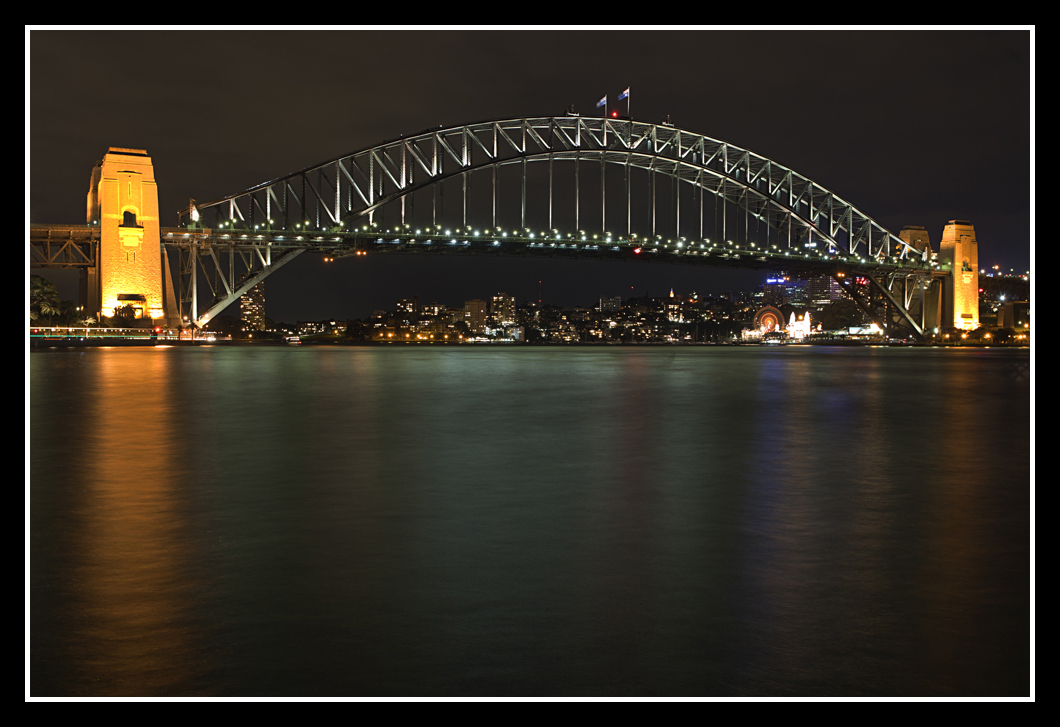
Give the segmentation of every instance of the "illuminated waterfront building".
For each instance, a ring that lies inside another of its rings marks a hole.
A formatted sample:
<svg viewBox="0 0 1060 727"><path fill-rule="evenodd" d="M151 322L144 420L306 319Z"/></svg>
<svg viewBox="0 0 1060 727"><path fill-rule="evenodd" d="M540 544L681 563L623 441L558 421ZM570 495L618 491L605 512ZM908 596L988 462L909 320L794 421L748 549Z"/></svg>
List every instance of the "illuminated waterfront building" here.
<svg viewBox="0 0 1060 727"><path fill-rule="evenodd" d="M791 313L786 331L789 337L795 339L802 339L808 337L811 332L811 313L807 311L800 316L796 316L795 312Z"/></svg>

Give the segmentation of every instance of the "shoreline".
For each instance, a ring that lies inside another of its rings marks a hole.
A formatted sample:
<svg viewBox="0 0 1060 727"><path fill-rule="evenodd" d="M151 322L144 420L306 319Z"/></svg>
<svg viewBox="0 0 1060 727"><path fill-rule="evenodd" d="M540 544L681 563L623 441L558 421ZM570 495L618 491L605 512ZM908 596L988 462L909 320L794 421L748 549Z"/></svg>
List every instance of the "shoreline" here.
<svg viewBox="0 0 1060 727"><path fill-rule="evenodd" d="M492 347L514 347L593 348L620 347L624 348L647 347L755 347L770 348L796 346L877 347L906 348L1001 349L1031 349L1027 344L968 343L950 344L913 342L909 343L878 341L851 341L835 340L794 343L728 342L521 342L476 343L415 341L304 341L294 345L285 341L205 340L154 339L146 338L120 339L90 338L30 338L29 350L114 347L177 347L200 346L245 347L400 347L429 346L473 348Z"/></svg>

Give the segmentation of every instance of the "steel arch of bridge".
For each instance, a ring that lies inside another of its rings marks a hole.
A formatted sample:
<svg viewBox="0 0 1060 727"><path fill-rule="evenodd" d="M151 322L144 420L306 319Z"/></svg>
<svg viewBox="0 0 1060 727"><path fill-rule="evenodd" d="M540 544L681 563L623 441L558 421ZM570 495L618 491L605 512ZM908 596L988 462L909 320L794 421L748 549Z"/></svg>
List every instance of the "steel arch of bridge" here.
<svg viewBox="0 0 1060 727"><path fill-rule="evenodd" d="M342 256L383 243L397 243L404 252L419 243L433 244L443 230L436 223L442 182L461 179L462 224L458 231L447 229L444 236L449 243L503 245L497 252L521 254L545 244L527 228L527 164L548 162L548 236L568 242L582 255L591 247L580 229L580 163L600 163L600 232L607 235L606 164L624 167L625 239L605 238L610 250L670 248L701 255L731 246L730 219L738 232L741 213L744 217L743 236L749 239L750 219L766 227L766 245L738 239L734 250L745 250L744 257L776 267L797 265L834 275L839 263L868 278L919 335L925 324L910 310L935 272L927 251L915 249L838 196L795 171L744 148L666 124L568 115L502 120L427 130L342 156L211 202L190 205L178 215L192 242L163 241L182 250L182 308L195 296L196 259L205 248L216 265L214 274L225 286L213 291L217 301L198 321L222 310L249 287L300 252L309 248ZM498 169L521 164L520 228L502 236L497 225ZM574 211L576 232L564 235L554 228L553 164L574 162ZM468 224L468 200L472 174L492 170L492 216L480 239ZM630 170L648 172L651 198L651 235L632 233ZM677 205L675 237L664 240L656 232L655 192L658 178L669 179L678 191L670 200ZM680 190L683 183L699 193L699 234L690 245L681 233ZM406 206L417 192L433 188L432 228L414 230L406 222ZM708 191L721 206L720 241L703 238L704 194ZM377 213L398 207L402 224L384 232L375 222ZM867 298L841 280L865 311L878 317ZM228 272L219 276L218 248L229 252ZM246 264L237 284L233 255L237 249ZM683 254L681 262L705 262Z"/></svg>

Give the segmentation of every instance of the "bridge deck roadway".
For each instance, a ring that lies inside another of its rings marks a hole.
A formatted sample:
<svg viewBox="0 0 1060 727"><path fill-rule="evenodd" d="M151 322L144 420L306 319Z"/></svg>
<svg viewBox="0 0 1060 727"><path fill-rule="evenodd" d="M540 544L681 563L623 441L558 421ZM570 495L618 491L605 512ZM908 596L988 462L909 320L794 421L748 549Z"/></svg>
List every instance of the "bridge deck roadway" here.
<svg viewBox="0 0 1060 727"><path fill-rule="evenodd" d="M705 241L642 239L635 236L529 233L438 230L432 231L314 231L295 233L286 230L234 231L174 227L160 229L162 242L169 248L259 249L266 247L278 252L296 248L337 258L362 254L463 254L616 260L778 270L819 275L841 271L851 274L875 275L896 273L924 277L938 277L948 275L935 264L896 256L878 259L848 256L811 249L800 253L752 244L712 244ZM99 228L82 225L30 225L31 268L88 267L95 265L95 247L99 240Z"/></svg>
<svg viewBox="0 0 1060 727"><path fill-rule="evenodd" d="M401 231L309 232L293 234L289 231L228 232L206 229L164 228L161 234L167 247L180 248L259 249L266 246L274 251L297 249L317 252L335 258L367 254L457 254L616 260L766 269L813 273L818 275L840 270L849 274L871 274L896 273L925 277L945 275L936 264L897 256L878 259L848 256L814 250L797 253L772 247L731 243L720 245L702 241L645 240L627 236L518 233L488 234L482 231Z"/></svg>

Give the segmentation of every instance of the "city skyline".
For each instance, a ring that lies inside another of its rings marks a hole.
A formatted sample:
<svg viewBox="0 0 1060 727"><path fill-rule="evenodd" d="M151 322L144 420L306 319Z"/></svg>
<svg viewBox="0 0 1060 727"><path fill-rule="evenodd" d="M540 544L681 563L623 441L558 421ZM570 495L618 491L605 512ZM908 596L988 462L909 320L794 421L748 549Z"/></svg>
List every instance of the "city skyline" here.
<svg viewBox="0 0 1060 727"><path fill-rule="evenodd" d="M207 201L350 151L433 126L531 114L562 114L571 105L584 116L598 115L596 100L631 88L633 118L658 122L668 115L677 126L738 144L795 169L847 198L894 233L906 225L923 225L936 243L948 219L970 219L980 237L982 264L1025 271L1031 264L1030 153L1032 141L1030 31L903 30L789 31L346 31L244 32L27 30L28 219L32 222L77 222L82 219L89 172L110 144L145 148L156 164L162 224L193 198ZM596 297L677 289L712 291L751 287L761 272L571 261L384 256L325 261L309 254L270 278L266 315L279 319L358 318L414 289L425 299L454 302L487 279L480 296L503 288L522 300L541 298L562 305L589 304ZM144 114L125 110L92 79L120 78L115 88L133 89ZM786 78L775 70L794 57L829 81L807 83L802 73ZM542 42L565 44L564 60L526 56ZM250 112L258 99L294 97L306 103L269 105L266 113ZM402 56L385 65L374 61L398 39L404 40ZM600 47L618 49L606 71L594 61ZM703 57L740 58L739 74L731 64L706 63ZM183 53L148 55L149 51L173 43L183 48ZM78 116L57 112L71 101L86 111ZM237 93L228 89L227 75L243 79ZM123 62L130 53L145 59L133 69ZM244 58L276 59L258 69ZM316 58L307 70L288 59ZM198 105L207 113L182 112Z"/></svg>

